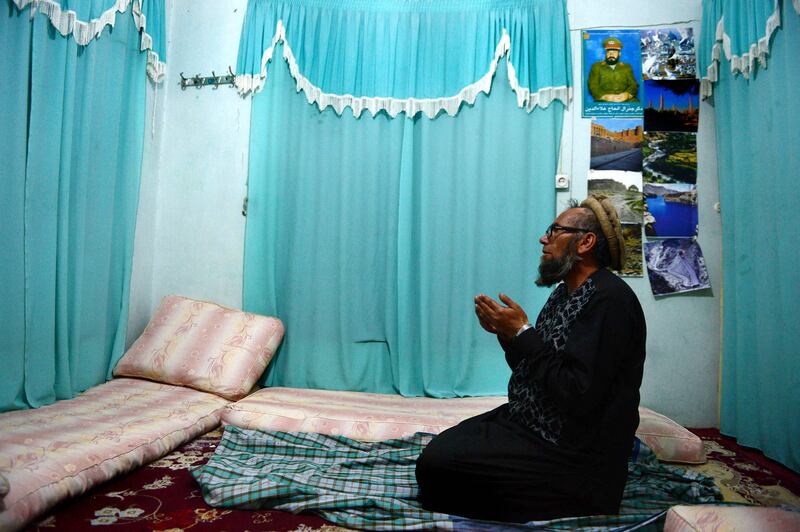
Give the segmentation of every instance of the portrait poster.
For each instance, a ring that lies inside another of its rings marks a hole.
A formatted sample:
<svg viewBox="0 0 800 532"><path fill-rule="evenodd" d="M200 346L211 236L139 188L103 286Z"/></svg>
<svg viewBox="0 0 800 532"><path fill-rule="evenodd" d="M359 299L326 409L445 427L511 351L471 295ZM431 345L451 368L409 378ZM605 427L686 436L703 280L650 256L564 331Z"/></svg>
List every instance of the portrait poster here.
<svg viewBox="0 0 800 532"><path fill-rule="evenodd" d="M698 243L693 239L667 239L645 243L645 261L652 292L656 296L660 296L706 289L710 288L710 283L702 252Z"/></svg>
<svg viewBox="0 0 800 532"><path fill-rule="evenodd" d="M582 32L583 110L583 117L641 117L643 96L640 36L639 30L588 30Z"/></svg>
<svg viewBox="0 0 800 532"><path fill-rule="evenodd" d="M693 27L670 27L669 28L647 29L640 32L641 41L642 73L643 80L659 80L692 79L697 78L696 69L696 52Z"/></svg>
<svg viewBox="0 0 800 532"><path fill-rule="evenodd" d="M642 224L635 224L623 223L622 226L623 238L626 252L625 257L625 262L619 276L628 277L643 277L643 264L642 255L643 251L642 242Z"/></svg>
<svg viewBox="0 0 800 532"><path fill-rule="evenodd" d="M642 193L642 176L641 172L590 170L587 185L589 194L602 195L608 198L614 204L622 224L629 223L641 224L643 219L644 205Z"/></svg>
<svg viewBox="0 0 800 532"><path fill-rule="evenodd" d="M696 132L698 128L699 110L699 80L650 80L644 81L644 96L646 104L644 111L644 131L673 131Z"/></svg>
<svg viewBox="0 0 800 532"><path fill-rule="evenodd" d="M592 122L591 129L591 148L590 169L597 170L617 170L638 172L642 170L643 123L642 118L621 119L595 118Z"/></svg>

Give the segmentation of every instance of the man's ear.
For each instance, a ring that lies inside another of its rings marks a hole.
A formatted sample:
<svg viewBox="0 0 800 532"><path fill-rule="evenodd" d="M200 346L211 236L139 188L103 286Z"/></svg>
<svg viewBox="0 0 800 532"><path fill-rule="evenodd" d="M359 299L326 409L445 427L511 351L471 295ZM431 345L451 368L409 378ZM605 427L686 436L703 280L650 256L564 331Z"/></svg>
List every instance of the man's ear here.
<svg viewBox="0 0 800 532"><path fill-rule="evenodd" d="M597 242L597 237L593 232L588 232L583 234L582 238L578 241L577 251L579 255L584 255L588 254L592 251L595 246Z"/></svg>

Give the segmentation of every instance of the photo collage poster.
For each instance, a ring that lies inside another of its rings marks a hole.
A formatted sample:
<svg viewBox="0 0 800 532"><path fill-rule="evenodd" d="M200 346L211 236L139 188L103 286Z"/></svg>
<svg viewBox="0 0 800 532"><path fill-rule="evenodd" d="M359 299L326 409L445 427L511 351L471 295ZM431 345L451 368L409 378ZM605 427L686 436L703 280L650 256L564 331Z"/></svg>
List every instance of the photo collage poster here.
<svg viewBox="0 0 800 532"><path fill-rule="evenodd" d="M693 28L670 28L642 30L594 30L582 32L584 85L583 90L583 117L592 117L590 173L587 187L590 194L602 194L610 198L620 214L627 253L622 276L642 276L646 264L654 295L663 295L706 288L708 278L700 249L695 240L698 230L697 193L697 134L699 111L699 83L696 72L696 55ZM653 271L663 273L663 264L675 254L682 258L688 256L698 271L684 278L674 275L661 276L654 286ZM653 239L685 239L693 244L676 250L675 245L666 245ZM649 241L643 248L642 229Z"/></svg>

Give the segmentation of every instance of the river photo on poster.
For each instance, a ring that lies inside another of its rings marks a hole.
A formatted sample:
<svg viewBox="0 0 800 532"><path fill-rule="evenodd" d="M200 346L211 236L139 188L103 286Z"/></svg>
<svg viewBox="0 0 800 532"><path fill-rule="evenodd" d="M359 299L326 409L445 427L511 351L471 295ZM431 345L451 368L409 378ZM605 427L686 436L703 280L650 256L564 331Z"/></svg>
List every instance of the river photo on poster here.
<svg viewBox="0 0 800 532"><path fill-rule="evenodd" d="M698 219L696 196L696 186L692 184L679 183L665 184L656 184L644 183L644 190L646 211L645 218L645 234L650 237L690 237L697 235Z"/></svg>

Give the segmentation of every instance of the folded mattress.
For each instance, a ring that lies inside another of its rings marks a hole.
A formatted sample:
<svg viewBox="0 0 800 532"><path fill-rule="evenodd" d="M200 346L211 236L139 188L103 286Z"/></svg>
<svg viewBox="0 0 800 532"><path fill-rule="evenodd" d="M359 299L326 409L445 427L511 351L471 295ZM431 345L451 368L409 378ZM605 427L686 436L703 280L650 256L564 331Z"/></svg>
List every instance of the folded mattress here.
<svg viewBox="0 0 800 532"><path fill-rule="evenodd" d="M14 411L0 414L0 475L8 481L9 491L0 501L0 530L14 530L22 527L62 500L79 495L95 485L154 460L193 438L214 428L220 423L221 411L230 402L212 394L182 387L129 378L118 378L88 390L77 397L33 410Z"/></svg>

